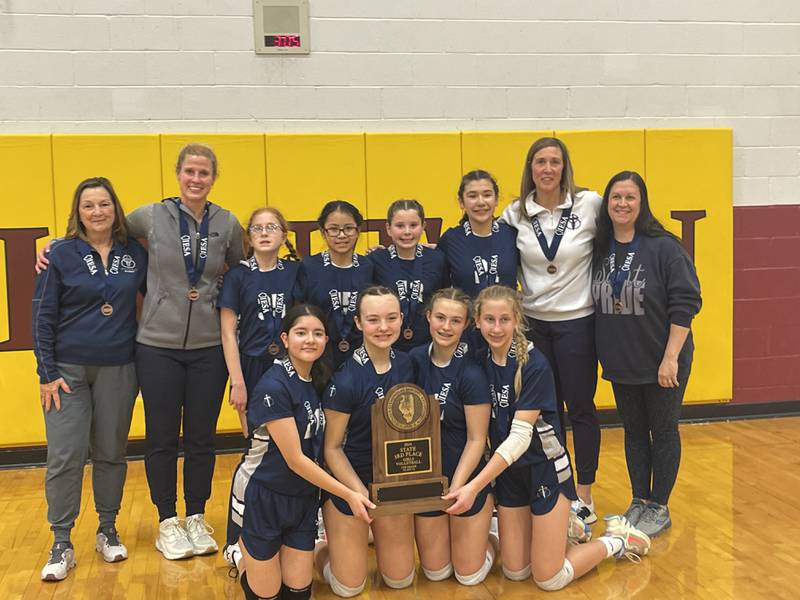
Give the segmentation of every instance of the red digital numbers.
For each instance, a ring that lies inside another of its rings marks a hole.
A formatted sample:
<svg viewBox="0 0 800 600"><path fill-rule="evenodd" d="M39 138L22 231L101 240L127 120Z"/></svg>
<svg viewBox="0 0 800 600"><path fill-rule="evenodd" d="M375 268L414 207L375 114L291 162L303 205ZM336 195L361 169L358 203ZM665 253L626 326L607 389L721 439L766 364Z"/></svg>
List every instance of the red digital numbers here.
<svg viewBox="0 0 800 600"><path fill-rule="evenodd" d="M270 47L301 47L301 39L300 35L292 34L281 34L277 35L265 35L265 46Z"/></svg>

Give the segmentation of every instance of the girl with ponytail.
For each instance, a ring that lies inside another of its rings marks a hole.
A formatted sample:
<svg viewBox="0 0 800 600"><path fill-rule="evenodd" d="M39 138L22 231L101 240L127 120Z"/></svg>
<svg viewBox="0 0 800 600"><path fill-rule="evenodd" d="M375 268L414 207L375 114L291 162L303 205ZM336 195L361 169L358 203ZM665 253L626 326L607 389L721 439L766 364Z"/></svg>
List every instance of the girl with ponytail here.
<svg viewBox="0 0 800 600"><path fill-rule="evenodd" d="M271 367L283 348L280 337L281 321L297 298L297 278L300 263L295 251L287 236L288 224L281 212L271 206L255 210L248 221L245 242L249 248L247 258L226 273L217 304L220 310L222 346L230 379L229 403L238 412L244 435L248 436L245 413L249 396L262 375ZM237 546L244 508L244 492L253 467L246 459L252 448L252 441L234 473L230 501L226 546L223 553L230 566L236 566L241 555ZM288 249L288 256L280 259L281 247Z"/></svg>
<svg viewBox="0 0 800 600"><path fill-rule="evenodd" d="M485 468L467 484L444 497L456 500L447 512L458 515L472 506L478 493L494 478L498 506L500 543L504 575L511 580L526 580L532 575L537 586L546 591L560 590L576 577L580 577L606 558L625 556L635 561L649 551L650 539L630 525L623 515L606 516L607 532L597 540L567 547L568 528L575 526L583 528L584 540L589 539L591 531L578 519L571 518L571 502L577 498L568 456L565 450L557 412L553 375L546 357L525 337L525 323L517 291L501 286L489 286L478 295L475 308L477 325L488 346L484 361L484 369L489 383L492 405L489 435L493 454Z"/></svg>

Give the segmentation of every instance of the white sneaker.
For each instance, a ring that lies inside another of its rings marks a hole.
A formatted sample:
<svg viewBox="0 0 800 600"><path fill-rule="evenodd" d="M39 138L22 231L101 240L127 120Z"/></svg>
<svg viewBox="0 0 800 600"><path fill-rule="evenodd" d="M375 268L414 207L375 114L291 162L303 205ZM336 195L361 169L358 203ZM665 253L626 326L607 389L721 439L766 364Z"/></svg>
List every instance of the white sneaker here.
<svg viewBox="0 0 800 600"><path fill-rule="evenodd" d="M230 567L235 568L241 572L240 566L242 559L242 553L237 542L236 544L230 544L225 546L223 550L223 557Z"/></svg>
<svg viewBox="0 0 800 600"><path fill-rule="evenodd" d="M568 542L573 545L590 541L592 537L592 533L589 527L577 514L573 506L571 505L568 523Z"/></svg>
<svg viewBox="0 0 800 600"><path fill-rule="evenodd" d="M217 544L210 534L214 532L213 528L207 524L202 513L186 517L185 524L186 530L194 555L203 555L213 553L218 551Z"/></svg>
<svg viewBox="0 0 800 600"><path fill-rule="evenodd" d="M105 561L110 563L124 560L128 558L128 552L126 547L119 539L118 533L114 526L107 529L102 530L96 534L96 551L100 553Z"/></svg>
<svg viewBox="0 0 800 600"><path fill-rule="evenodd" d="M649 552L651 545L651 541L648 535L630 524L623 515L609 515L605 517L606 525L606 532L602 535L620 538L622 542L623 546L615 555L616 558L627 558L632 561L637 563L641 561L641 556L645 556Z"/></svg>
<svg viewBox="0 0 800 600"><path fill-rule="evenodd" d="M195 554L194 549L185 529L181 525L177 517L171 517L161 522L159 526L159 535L155 543L156 548L169 560L176 560L193 556Z"/></svg>
<svg viewBox="0 0 800 600"><path fill-rule="evenodd" d="M45 581L60 581L66 578L69 570L76 566L76 562L74 556L74 550L70 542L59 542L53 544L48 561L41 571L41 579Z"/></svg>
<svg viewBox="0 0 800 600"><path fill-rule="evenodd" d="M578 498L578 500L572 502L572 506L577 514L585 524L594 524L597 520L597 516L594 510L594 505L593 501L587 504L582 499Z"/></svg>

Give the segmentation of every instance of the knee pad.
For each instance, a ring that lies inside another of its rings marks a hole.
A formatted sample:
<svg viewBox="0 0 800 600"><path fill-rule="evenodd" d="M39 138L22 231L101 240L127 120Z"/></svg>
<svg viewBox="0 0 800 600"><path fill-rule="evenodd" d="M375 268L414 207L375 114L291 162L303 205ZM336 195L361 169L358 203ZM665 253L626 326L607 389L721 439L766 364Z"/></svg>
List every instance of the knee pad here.
<svg viewBox="0 0 800 600"><path fill-rule="evenodd" d="M494 553L488 550L487 549L484 563L476 572L469 575L460 575L457 571L455 574L457 581L463 585L468 586L472 586L477 585L483 582L489 573L494 563Z"/></svg>
<svg viewBox="0 0 800 600"><path fill-rule="evenodd" d="M421 568L426 578L431 581L442 581L449 578L453 574L454 570L452 564L453 563L449 563L442 568L438 570L429 570L422 567Z"/></svg>
<svg viewBox="0 0 800 600"><path fill-rule="evenodd" d="M283 584L282 585L279 595L281 600L307 600L311 599L312 585L311 582L309 585L302 588L292 588Z"/></svg>
<svg viewBox="0 0 800 600"><path fill-rule="evenodd" d="M505 577L510 580L515 581L522 581L526 580L530 577L531 573L531 569L530 565L526 565L523 569L516 571L509 570L504 564L502 568Z"/></svg>
<svg viewBox="0 0 800 600"><path fill-rule="evenodd" d="M382 578L387 586L394 589L403 589L409 587L412 583L416 572L412 569L409 575L401 579L397 580L392 579L381 573Z"/></svg>
<svg viewBox="0 0 800 600"><path fill-rule="evenodd" d="M354 597L359 594L364 590L366 579L357 587L350 587L343 584L335 578L330 567L330 562L327 562L323 569L323 578L330 586L332 591L338 596L346 598Z"/></svg>
<svg viewBox="0 0 800 600"><path fill-rule="evenodd" d="M241 586L244 592L245 600L279 600L279 594L269 597L263 597L256 594L251 588L248 582L246 572L241 574L240 581Z"/></svg>
<svg viewBox="0 0 800 600"><path fill-rule="evenodd" d="M565 558L562 568L551 578L545 581L538 581L534 579L535 584L541 589L547 591L556 591L562 589L572 581L574 577L574 571L573 567L569 561Z"/></svg>

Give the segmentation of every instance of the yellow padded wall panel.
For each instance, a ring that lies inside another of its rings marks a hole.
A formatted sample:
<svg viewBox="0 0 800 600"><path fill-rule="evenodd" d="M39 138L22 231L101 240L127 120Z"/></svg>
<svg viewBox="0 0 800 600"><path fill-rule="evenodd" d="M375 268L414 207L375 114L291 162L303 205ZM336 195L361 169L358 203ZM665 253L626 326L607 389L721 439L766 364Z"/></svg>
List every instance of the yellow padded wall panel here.
<svg viewBox="0 0 800 600"><path fill-rule="evenodd" d="M693 323L695 350L692 374L686 393L686 402L730 401L732 394L733 247L732 168L732 131L724 129L695 130L646 130L646 181L653 212L661 222L673 232L686 238L680 223L670 216L671 211L706 211L706 217L694 222L694 259L701 285L704 307ZM687 169L688 163L695 167Z"/></svg>
<svg viewBox="0 0 800 600"><path fill-rule="evenodd" d="M266 134L266 161L268 176L267 184L269 204L277 208L303 232L304 241L310 230L310 253L317 253L325 248L322 239L316 228L316 220L324 204L333 199L346 200L356 206L367 217L366 188L364 134ZM363 252L367 246L367 236L362 235L356 250ZM301 241L299 250L304 249L305 243Z"/></svg>
<svg viewBox="0 0 800 600"><path fill-rule="evenodd" d="M519 195L524 159L529 148L537 139L555 134L551 129L547 131L475 132L462 132L462 174L478 168L491 173L497 180L500 190L499 206L497 214Z"/></svg>
<svg viewBox="0 0 800 600"><path fill-rule="evenodd" d="M90 177L103 176L111 181L124 209L128 212L144 204L158 201L162 198L161 171L159 156L159 136L155 134L149 135L79 135L53 134L53 161L56 219L56 229L59 236L64 234L74 191L80 181Z"/></svg>
<svg viewBox="0 0 800 600"><path fill-rule="evenodd" d="M644 176L645 159L644 130L602 131L557 131L556 136L563 140L567 146L574 171L574 177L576 185L594 190L601 196L610 177L623 170L636 170ZM606 408L614 406L613 392L609 383L599 377L595 402L598 407Z"/></svg>
<svg viewBox="0 0 800 600"><path fill-rule="evenodd" d="M245 223L253 209L266 206L266 179L264 153L264 134L161 134L161 154L162 184L165 197L178 196L179 190L175 170L176 161L181 148L188 143L196 142L209 145L214 151L218 160L219 175L209 196L209 200L235 213L241 223Z"/></svg>
<svg viewBox="0 0 800 600"><path fill-rule="evenodd" d="M634 170L645 176L645 139L643 130L621 130L619 131L557 131L556 136L563 140L567 146L573 166L575 183L579 186L594 190L602 196L606 184L613 175L623 170Z"/></svg>
<svg viewBox="0 0 800 600"><path fill-rule="evenodd" d="M424 206L427 218L443 218L442 233L449 227L455 225L462 215L457 200L457 191L461 176L461 148L460 133L418 133L414 134L368 133L366 137L368 206L370 218L385 220L387 207L395 200L401 198L416 199Z"/></svg>
<svg viewBox="0 0 800 600"><path fill-rule="evenodd" d="M33 280L33 263L35 251L52 237L55 225L51 146L51 135L32 135L28 136L0 136L0 162L3 166L3 206L0 247L0 399L0 421L5 424L0 442L3 446L44 442L44 428L39 399L39 391L35 357L32 351L26 349L30 343L30 308ZM26 285L19 285L24 278Z"/></svg>

